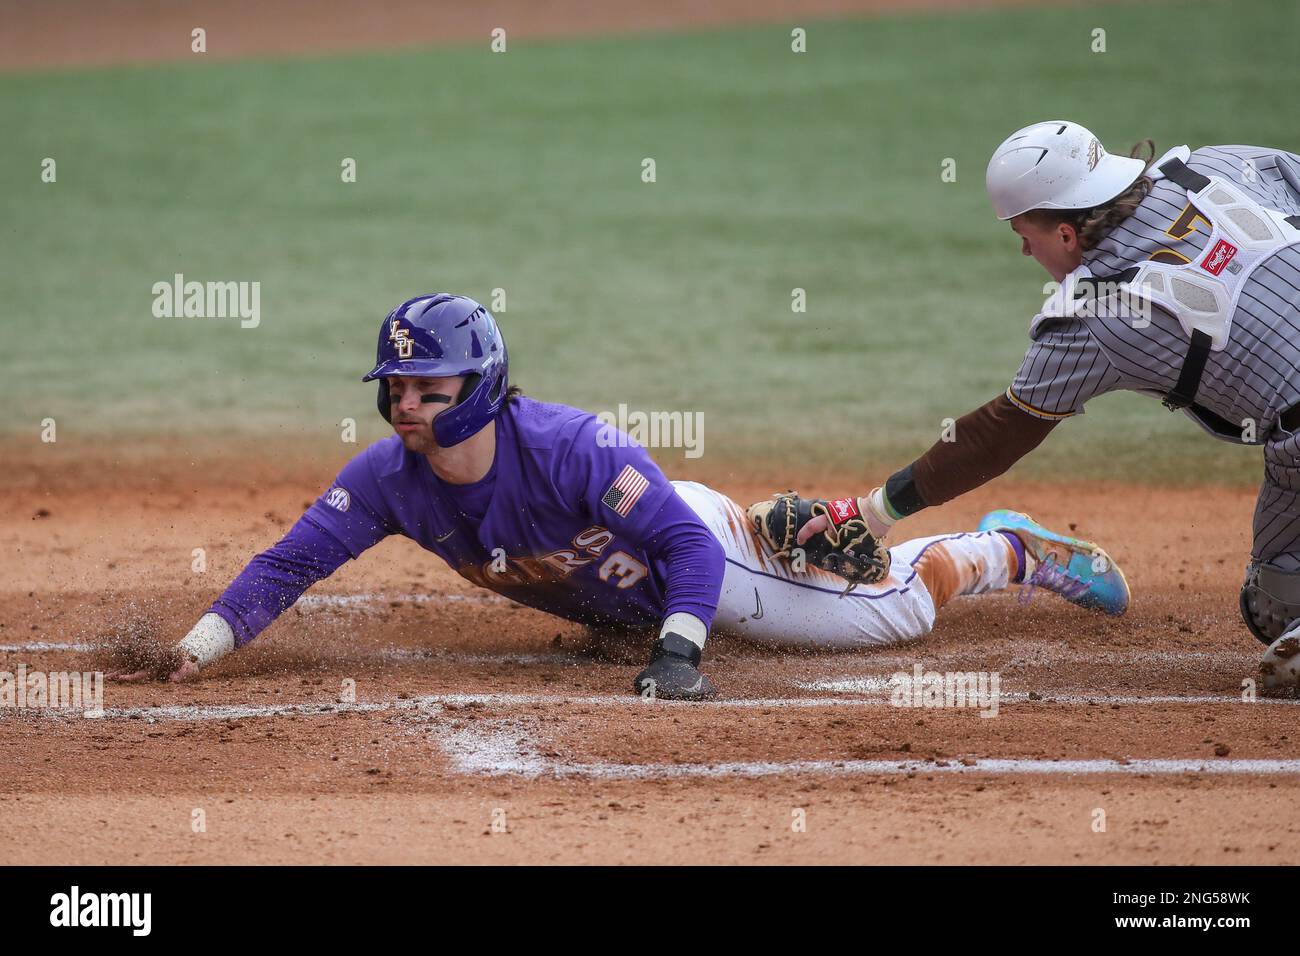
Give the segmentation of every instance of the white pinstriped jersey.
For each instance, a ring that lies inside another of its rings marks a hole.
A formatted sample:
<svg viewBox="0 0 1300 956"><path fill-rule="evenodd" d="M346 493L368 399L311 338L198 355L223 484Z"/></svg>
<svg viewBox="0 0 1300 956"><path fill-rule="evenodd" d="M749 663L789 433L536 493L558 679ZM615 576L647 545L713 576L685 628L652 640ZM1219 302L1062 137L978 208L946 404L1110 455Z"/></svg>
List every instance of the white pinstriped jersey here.
<svg viewBox="0 0 1300 956"><path fill-rule="evenodd" d="M1031 333L1033 341L1007 394L1014 403L1037 418L1058 419L1082 412L1085 403L1096 395L1124 388L1160 397L1175 386L1190 340L1176 318L1154 307L1148 325L1114 313L1044 320ZM1225 349L1210 353L1195 403L1234 425L1250 420L1262 442L1279 414L1300 401L1300 247L1292 246L1263 262L1244 284ZM1195 260L1205 247L1210 228L1189 204L1185 190L1167 179L1159 179L1135 212L1082 259L1094 276L1109 277L1165 251L1164 259ZM1300 194L1287 182L1300 183L1300 155L1252 146L1209 146L1193 151L1187 165L1197 173L1229 179L1262 204L1292 216L1300 213ZM1186 411L1200 422L1193 407Z"/></svg>

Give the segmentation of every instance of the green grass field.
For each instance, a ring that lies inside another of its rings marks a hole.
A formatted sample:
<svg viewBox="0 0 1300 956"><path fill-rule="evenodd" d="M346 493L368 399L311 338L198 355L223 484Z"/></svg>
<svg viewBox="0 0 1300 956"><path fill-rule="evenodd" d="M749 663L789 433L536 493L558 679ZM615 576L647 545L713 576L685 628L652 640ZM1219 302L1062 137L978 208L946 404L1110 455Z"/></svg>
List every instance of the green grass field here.
<svg viewBox="0 0 1300 956"><path fill-rule="evenodd" d="M476 47L288 62L205 63L0 77L2 216L6 236L0 433L34 435L47 414L79 433L202 432L333 437L343 416L364 422L363 437L380 436L368 372L379 320L398 301L419 291L457 290L485 300L503 287L514 380L536 397L588 407L703 410L707 460L774 458L849 469L903 464L939 436L940 424L997 394L1016 371L1046 277L993 217L982 187L988 154L1009 131L1034 120L1064 116L1088 124L1116 151L1147 135L1159 145L1248 142L1300 149L1293 85L1300 14L1293 0L923 15L808 25L808 53L792 54L788 26L532 45L514 41L504 56ZM1260 453L1215 443L1147 398L1107 395L1060 429L1017 475L1254 481ZM188 279L260 281L261 326L242 330L237 320L153 318L151 286L181 271ZM42 158L57 159L57 183L39 181ZM340 182L342 158L357 159L358 182ZM792 288L807 289L807 314L791 313ZM1090 52L1094 27L1107 30L1107 53ZM642 158L656 160L657 183L641 182ZM956 160L957 182L941 182L942 160Z"/></svg>

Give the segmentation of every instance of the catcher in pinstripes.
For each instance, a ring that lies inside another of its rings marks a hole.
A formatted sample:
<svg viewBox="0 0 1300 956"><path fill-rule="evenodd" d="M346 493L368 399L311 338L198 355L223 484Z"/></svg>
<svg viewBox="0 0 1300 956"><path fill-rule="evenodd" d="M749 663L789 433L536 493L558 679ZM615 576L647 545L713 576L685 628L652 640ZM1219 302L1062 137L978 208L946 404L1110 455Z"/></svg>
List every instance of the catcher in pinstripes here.
<svg viewBox="0 0 1300 956"><path fill-rule="evenodd" d="M1054 279L1053 291L1029 326L1032 343L1009 389L955 423L961 441L939 443L861 498L847 499L874 541L884 541L895 521L974 489L1004 472L1043 441L1058 422L1081 412L1089 398L1125 389L1158 398L1221 441L1263 445L1265 477L1255 513L1252 551L1238 603L1247 628L1268 647L1260 667L1264 689L1294 689L1300 686L1300 155L1277 148L1246 146L1175 147L1155 160L1109 154L1090 131L1075 123L1053 120L1019 129L995 150L985 180L998 219L1009 223L1025 255L1034 258ZM797 505L795 544L815 543L824 566L866 575L876 573L860 561L866 540L854 532L845 538L831 509ZM784 519L757 505L753 520L782 541L790 535Z"/></svg>

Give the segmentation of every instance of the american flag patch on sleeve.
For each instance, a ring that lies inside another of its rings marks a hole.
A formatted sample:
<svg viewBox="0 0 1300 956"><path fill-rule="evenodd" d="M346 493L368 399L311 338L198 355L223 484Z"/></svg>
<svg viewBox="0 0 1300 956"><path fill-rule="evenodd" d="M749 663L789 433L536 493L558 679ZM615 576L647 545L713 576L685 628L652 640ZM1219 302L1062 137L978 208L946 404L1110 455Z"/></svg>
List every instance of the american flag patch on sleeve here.
<svg viewBox="0 0 1300 956"><path fill-rule="evenodd" d="M649 480L631 465L626 465L602 497L602 503L622 517L626 517L649 486Z"/></svg>

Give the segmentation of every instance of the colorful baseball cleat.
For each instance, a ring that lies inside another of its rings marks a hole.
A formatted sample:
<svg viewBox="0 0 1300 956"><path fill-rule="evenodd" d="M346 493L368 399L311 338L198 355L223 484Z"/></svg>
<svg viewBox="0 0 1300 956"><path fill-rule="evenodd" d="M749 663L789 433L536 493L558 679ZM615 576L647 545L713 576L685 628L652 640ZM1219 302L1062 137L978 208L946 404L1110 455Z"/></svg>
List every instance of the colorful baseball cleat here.
<svg viewBox="0 0 1300 956"><path fill-rule="evenodd" d="M1052 532L1038 524L1025 514L1009 510L997 510L985 515L978 527L978 531L1004 531L1014 533L1024 547L1027 565L1021 577L1031 596L1034 587L1042 587L1079 606L1113 615L1124 614L1130 603L1130 591L1123 572L1109 555L1094 543Z"/></svg>

